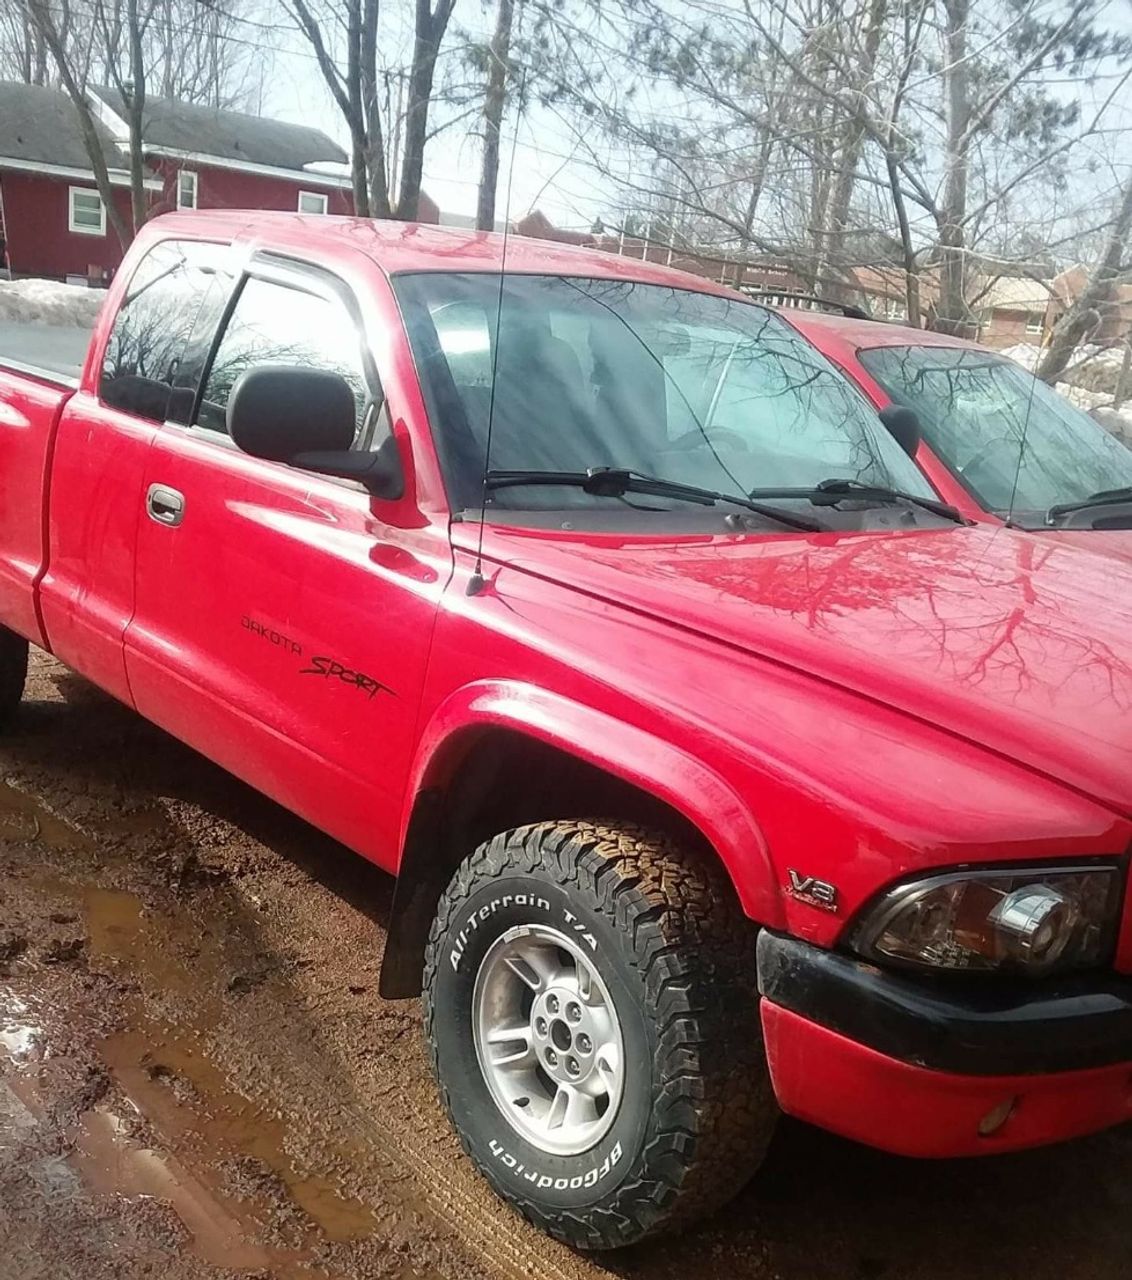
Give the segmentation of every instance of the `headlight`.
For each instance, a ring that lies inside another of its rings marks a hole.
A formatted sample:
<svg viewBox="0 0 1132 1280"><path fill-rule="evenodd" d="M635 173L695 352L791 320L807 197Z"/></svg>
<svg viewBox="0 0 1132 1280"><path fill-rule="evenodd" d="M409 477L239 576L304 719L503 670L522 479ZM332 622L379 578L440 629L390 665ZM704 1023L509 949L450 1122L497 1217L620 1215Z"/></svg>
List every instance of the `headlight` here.
<svg viewBox="0 0 1132 1280"><path fill-rule="evenodd" d="M1100 965L1110 958L1117 929L1122 875L1116 866L1096 866L963 872L910 881L892 890L866 912L850 936L851 946L865 958L954 971L1019 971L1035 975Z"/></svg>

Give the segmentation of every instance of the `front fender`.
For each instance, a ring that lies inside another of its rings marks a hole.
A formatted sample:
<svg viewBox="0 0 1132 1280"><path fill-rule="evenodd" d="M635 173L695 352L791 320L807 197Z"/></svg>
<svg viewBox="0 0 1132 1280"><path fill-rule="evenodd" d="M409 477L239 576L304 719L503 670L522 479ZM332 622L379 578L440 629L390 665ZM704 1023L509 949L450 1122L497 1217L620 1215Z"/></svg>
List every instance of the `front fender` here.
<svg viewBox="0 0 1132 1280"><path fill-rule="evenodd" d="M727 869L746 914L763 925L782 928L786 921L766 841L747 805L730 784L696 758L670 742L592 708L525 682L509 680L482 680L458 688L437 707L419 738L401 821L400 850L403 858L415 798L431 788L443 788L465 755L471 735L485 728L508 728L555 747L633 785L662 801L689 820L715 849Z"/></svg>

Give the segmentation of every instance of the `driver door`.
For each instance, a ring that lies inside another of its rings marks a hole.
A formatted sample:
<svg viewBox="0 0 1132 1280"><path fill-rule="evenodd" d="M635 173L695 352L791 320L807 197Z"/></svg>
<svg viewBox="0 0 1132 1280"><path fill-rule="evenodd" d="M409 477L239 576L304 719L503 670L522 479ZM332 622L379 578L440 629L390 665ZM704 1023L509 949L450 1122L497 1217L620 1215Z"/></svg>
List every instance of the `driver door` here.
<svg viewBox="0 0 1132 1280"><path fill-rule="evenodd" d="M126 666L138 710L231 771L358 850L387 865L395 855L400 804L432 620L442 578L413 534L392 522L393 509L351 481L320 476L242 453L226 433L225 408L234 382L245 369L262 364L304 365L340 373L356 393L357 448L367 449L386 418L380 382L350 289L330 273L263 257L252 260L216 337L189 426L164 425L150 449L138 543L136 610L126 637Z"/></svg>

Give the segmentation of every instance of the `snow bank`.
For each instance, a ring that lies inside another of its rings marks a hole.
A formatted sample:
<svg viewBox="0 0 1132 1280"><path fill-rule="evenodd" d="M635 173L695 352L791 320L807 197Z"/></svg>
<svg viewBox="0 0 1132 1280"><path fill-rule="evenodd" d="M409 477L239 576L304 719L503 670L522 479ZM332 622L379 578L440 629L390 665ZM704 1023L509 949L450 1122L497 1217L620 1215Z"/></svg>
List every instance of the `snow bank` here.
<svg viewBox="0 0 1132 1280"><path fill-rule="evenodd" d="M13 281L0 281L0 322L21 324L32 323L72 327L91 327L105 295L104 290L66 284L48 280L32 278Z"/></svg>
<svg viewBox="0 0 1132 1280"><path fill-rule="evenodd" d="M1040 348L1031 344L1018 344L1001 350L1000 355L1015 362L1028 370L1032 371L1036 366L1040 352Z"/></svg>

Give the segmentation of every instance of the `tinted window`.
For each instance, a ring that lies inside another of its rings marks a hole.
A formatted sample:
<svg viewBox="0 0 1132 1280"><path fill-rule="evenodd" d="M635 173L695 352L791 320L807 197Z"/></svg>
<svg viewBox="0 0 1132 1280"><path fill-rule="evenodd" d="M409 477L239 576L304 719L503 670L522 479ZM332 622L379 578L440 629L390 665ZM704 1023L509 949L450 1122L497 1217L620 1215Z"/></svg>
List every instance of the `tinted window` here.
<svg viewBox="0 0 1132 1280"><path fill-rule="evenodd" d="M733 493L774 486L808 487L827 478L848 477L928 494L925 480L880 423L871 407L816 349L765 308L693 291L615 280L508 275L500 306L499 275L432 273L395 278L455 503L478 505L489 414L492 410L491 468L582 471L595 467L622 468ZM516 486L493 493L493 505L528 509L614 502L568 488ZM493 367L498 375L492 401Z"/></svg>
<svg viewBox="0 0 1132 1280"><path fill-rule="evenodd" d="M226 282L221 267L224 249L216 245L182 241L163 241L152 248L141 261L131 279L114 323L104 357L99 392L103 402L149 420L164 421L168 415L170 394L206 297L222 297Z"/></svg>
<svg viewBox="0 0 1132 1280"><path fill-rule="evenodd" d="M356 430L361 431L368 398L359 331L344 303L284 285L248 277L243 286L207 376L197 418L198 426L226 433L226 408L233 386L242 373L258 364L289 364L337 373L346 379L354 393L356 406Z"/></svg>
<svg viewBox="0 0 1132 1280"><path fill-rule="evenodd" d="M960 477L985 509L1002 512L1044 511L1055 503L1080 501L1101 490L1132 485L1132 453L1085 414L1020 366L974 348L891 347L862 351L859 359L894 401L914 407L933 451Z"/></svg>

